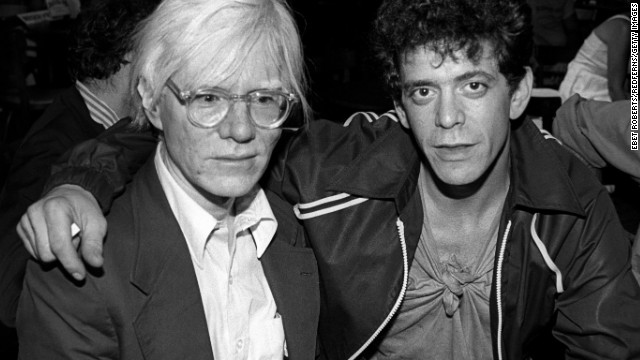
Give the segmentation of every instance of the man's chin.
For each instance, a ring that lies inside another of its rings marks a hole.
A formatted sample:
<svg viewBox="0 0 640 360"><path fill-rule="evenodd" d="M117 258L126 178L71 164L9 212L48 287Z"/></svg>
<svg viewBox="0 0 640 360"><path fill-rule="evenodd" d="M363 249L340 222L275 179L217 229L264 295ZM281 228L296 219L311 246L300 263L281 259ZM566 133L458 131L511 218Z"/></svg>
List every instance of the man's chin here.
<svg viewBox="0 0 640 360"><path fill-rule="evenodd" d="M480 177L481 173L474 168L470 169L468 167L462 168L458 168L447 167L443 168L435 169L435 173L438 178L440 182L449 186L463 186L470 185L477 181Z"/></svg>
<svg viewBox="0 0 640 360"><path fill-rule="evenodd" d="M232 177L227 177L216 179L204 188L205 191L215 196L221 197L236 198L242 197L253 192L258 188L257 181L248 180L247 177L239 177L239 178L231 176Z"/></svg>

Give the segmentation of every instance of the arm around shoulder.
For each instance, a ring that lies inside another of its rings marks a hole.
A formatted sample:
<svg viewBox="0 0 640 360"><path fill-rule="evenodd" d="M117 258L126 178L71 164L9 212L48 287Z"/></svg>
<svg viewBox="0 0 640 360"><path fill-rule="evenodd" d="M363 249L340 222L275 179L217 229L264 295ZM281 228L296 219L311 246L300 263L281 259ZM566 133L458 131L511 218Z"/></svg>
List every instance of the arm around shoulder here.
<svg viewBox="0 0 640 360"><path fill-rule="evenodd" d="M157 144L157 138L151 129L138 129L133 127L129 119L123 119L96 138L82 143L65 153L57 163L53 165L52 174L44 188L44 193L59 185L66 184L73 184L78 185L89 191L99 202L104 211L108 211L114 197L121 193L126 185L137 171L153 152Z"/></svg>

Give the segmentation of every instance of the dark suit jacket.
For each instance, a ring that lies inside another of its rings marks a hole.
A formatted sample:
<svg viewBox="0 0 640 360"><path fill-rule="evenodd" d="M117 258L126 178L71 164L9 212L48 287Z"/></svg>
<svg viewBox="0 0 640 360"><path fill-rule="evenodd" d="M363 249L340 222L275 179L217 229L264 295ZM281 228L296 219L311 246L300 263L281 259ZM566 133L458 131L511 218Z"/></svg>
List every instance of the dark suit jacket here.
<svg viewBox="0 0 640 360"><path fill-rule="evenodd" d="M0 321L9 326L14 326L18 299L22 286L26 264L29 255L19 238L15 228L21 216L32 202L40 198L46 180L50 172L51 164L67 150L79 143L97 136L104 130L103 126L93 121L81 95L74 86L66 90L54 101L34 124L24 139L13 160L12 165L0 198Z"/></svg>
<svg viewBox="0 0 640 360"><path fill-rule="evenodd" d="M66 359L88 358L111 359L209 359L213 358L200 292L187 244L159 183L153 161L149 161L136 176L123 195L117 199L108 217L109 231L104 245L105 263L102 271L94 271L83 284L72 283L60 268L46 268L30 260L20 301L17 320L21 359ZM260 260L282 318L290 359L311 359L315 357L317 326L319 311L319 285L316 261L311 249L306 247L304 233L294 217L290 206L269 195L270 203L279 224L275 237Z"/></svg>

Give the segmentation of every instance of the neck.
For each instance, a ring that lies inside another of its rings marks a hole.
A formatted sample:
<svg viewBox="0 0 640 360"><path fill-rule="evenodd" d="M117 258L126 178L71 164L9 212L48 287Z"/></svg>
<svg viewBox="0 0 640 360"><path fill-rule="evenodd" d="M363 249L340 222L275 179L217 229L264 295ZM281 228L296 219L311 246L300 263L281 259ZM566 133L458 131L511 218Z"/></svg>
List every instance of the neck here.
<svg viewBox="0 0 640 360"><path fill-rule="evenodd" d="M119 119L132 115L133 108L131 98L129 95L129 80L130 78L129 65L125 65L116 73L106 79L87 79L82 82L87 88L101 100L107 104L117 115Z"/></svg>

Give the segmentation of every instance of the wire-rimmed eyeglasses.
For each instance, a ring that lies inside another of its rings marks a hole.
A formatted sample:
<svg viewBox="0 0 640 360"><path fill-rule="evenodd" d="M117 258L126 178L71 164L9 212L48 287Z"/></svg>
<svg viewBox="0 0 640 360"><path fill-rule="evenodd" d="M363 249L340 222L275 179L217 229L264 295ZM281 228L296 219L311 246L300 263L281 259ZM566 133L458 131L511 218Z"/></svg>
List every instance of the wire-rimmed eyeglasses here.
<svg viewBox="0 0 640 360"><path fill-rule="evenodd" d="M187 118L194 126L204 128L213 128L222 121L228 113L233 103L241 101L246 103L249 116L256 126L265 129L273 129L280 128L288 118L292 109L299 99L296 94L283 92L278 90L265 89L252 91L244 95L232 94L222 89L216 88L199 89L192 91L181 91L175 83L169 78L165 84L177 98L180 103L187 107ZM283 129L297 130L299 126L283 127Z"/></svg>

